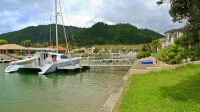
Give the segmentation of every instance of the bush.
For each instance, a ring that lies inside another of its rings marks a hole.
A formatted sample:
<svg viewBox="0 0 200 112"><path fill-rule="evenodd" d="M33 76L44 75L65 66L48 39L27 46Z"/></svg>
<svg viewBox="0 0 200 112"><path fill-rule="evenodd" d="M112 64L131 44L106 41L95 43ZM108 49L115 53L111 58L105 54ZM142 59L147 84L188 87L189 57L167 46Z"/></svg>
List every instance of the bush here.
<svg viewBox="0 0 200 112"><path fill-rule="evenodd" d="M23 52L18 51L17 53L16 51L17 56L22 56L26 54Z"/></svg>
<svg viewBox="0 0 200 112"><path fill-rule="evenodd" d="M156 55L156 57L160 60L170 64L178 64L182 63L183 59L185 59L186 55L185 50L184 52L184 48L181 47L176 45L171 45L173 46L169 46L158 51Z"/></svg>
<svg viewBox="0 0 200 112"><path fill-rule="evenodd" d="M200 50L200 45L196 45L194 46L190 49L190 53L191 57L190 58L194 61L200 60L200 52L199 48Z"/></svg>
<svg viewBox="0 0 200 112"><path fill-rule="evenodd" d="M140 52L136 55L137 59L139 59L151 56L151 52L147 51L142 51L144 52Z"/></svg>

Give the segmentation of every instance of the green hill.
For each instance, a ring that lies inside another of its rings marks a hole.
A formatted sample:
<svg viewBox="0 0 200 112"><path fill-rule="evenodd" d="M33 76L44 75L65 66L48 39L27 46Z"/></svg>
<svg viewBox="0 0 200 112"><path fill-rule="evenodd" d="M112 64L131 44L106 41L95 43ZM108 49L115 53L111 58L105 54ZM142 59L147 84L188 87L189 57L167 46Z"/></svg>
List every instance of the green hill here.
<svg viewBox="0 0 200 112"><path fill-rule="evenodd" d="M18 31L11 32L0 35L0 39L3 39L8 41L8 43L22 44L20 43L24 40L31 40L32 44L39 43L45 43L50 41L50 37L53 39L51 39L55 44L55 24L50 24L52 25L46 25L32 26L22 29ZM68 37L72 35L72 33L77 33L85 30L87 28L81 28L73 26L65 26L65 29L67 33ZM63 27L62 25L58 25L58 32L59 42L60 44L65 42L64 34L63 31ZM50 34L50 30L51 28L51 32ZM50 35L51 33L51 37Z"/></svg>
<svg viewBox="0 0 200 112"><path fill-rule="evenodd" d="M95 24L90 28L82 28L71 26L65 26L66 30L70 33L67 33L71 44L79 46L97 45L112 44L142 44L151 42L153 40L158 39L163 37L163 35L149 29L139 29L136 27L130 24L122 24L122 23L114 25L109 25L102 22L99 22ZM26 40L31 40L32 44L34 44L38 42L40 43L44 43L49 42L50 38L50 27L51 25L51 36L53 41L54 39L53 43L55 43L55 24L50 25L40 25L36 27L32 26L25 28L21 30L4 34L0 35L0 39L4 39L8 41L8 43L22 44L21 43L21 41ZM59 29L63 28L62 27L61 25L58 25L59 35L58 33L59 39L59 44L65 44L65 39L63 35L64 35ZM72 36L71 30L72 31L74 35Z"/></svg>
<svg viewBox="0 0 200 112"><path fill-rule="evenodd" d="M142 44L151 42L153 40L158 39L163 37L163 35L148 29L139 29L136 27L130 24L126 24L108 25L107 24L100 22L98 22L90 28L87 29L83 32L77 33L74 38L75 38L75 42L76 42L80 45L91 45L96 44L100 45L107 44Z"/></svg>

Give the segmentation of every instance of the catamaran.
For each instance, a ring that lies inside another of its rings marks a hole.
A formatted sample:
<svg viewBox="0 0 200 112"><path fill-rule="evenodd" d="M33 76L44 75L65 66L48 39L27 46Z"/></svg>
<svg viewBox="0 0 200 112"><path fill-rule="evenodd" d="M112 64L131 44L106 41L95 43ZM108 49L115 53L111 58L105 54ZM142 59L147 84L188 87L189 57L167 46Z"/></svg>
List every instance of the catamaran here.
<svg viewBox="0 0 200 112"><path fill-rule="evenodd" d="M54 72L58 70L60 68L65 68L73 66L78 68L80 63L81 59L80 57L74 57L63 55L65 54L58 53L58 43L57 18L58 14L57 9L57 0L55 0L55 8L56 32L56 44L57 48L56 49L42 48L28 48L28 50L40 50L40 52L35 52L34 56L32 57L28 57L25 59L11 62L9 66L5 69L5 72L9 73L10 72L14 72L26 69L31 69L35 70L35 69L39 70L38 74L44 74ZM54 50L56 50L56 52L51 52ZM52 51L50 52L45 52L47 51ZM68 52L69 54L69 51Z"/></svg>

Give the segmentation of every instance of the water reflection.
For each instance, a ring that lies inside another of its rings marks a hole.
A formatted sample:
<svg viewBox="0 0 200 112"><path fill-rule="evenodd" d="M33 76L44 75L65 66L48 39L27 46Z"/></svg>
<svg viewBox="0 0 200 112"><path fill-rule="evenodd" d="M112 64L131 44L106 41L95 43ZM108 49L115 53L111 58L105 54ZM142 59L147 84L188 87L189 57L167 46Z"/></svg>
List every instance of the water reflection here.
<svg viewBox="0 0 200 112"><path fill-rule="evenodd" d="M45 75L40 75L32 73L6 73L2 72L2 67L7 67L0 65L1 70L0 77L0 105L1 103L0 111L16 111L27 112L25 111L33 112L37 111L38 112L42 112L46 111L51 112L61 112L65 111L74 112L87 111L85 112L92 111L99 111L99 110L105 102L109 96L121 80L125 73L127 72L128 68L110 67L101 68L95 67L83 72L77 73L60 71L62 72L53 73Z"/></svg>

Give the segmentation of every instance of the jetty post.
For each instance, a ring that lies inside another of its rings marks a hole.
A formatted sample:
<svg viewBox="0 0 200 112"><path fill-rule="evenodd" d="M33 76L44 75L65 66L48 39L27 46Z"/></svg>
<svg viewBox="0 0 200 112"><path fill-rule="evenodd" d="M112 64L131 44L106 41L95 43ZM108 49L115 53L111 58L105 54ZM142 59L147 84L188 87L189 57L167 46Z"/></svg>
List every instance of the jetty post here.
<svg viewBox="0 0 200 112"><path fill-rule="evenodd" d="M79 71L82 72L82 57L80 57L79 64L80 68L79 66Z"/></svg>

